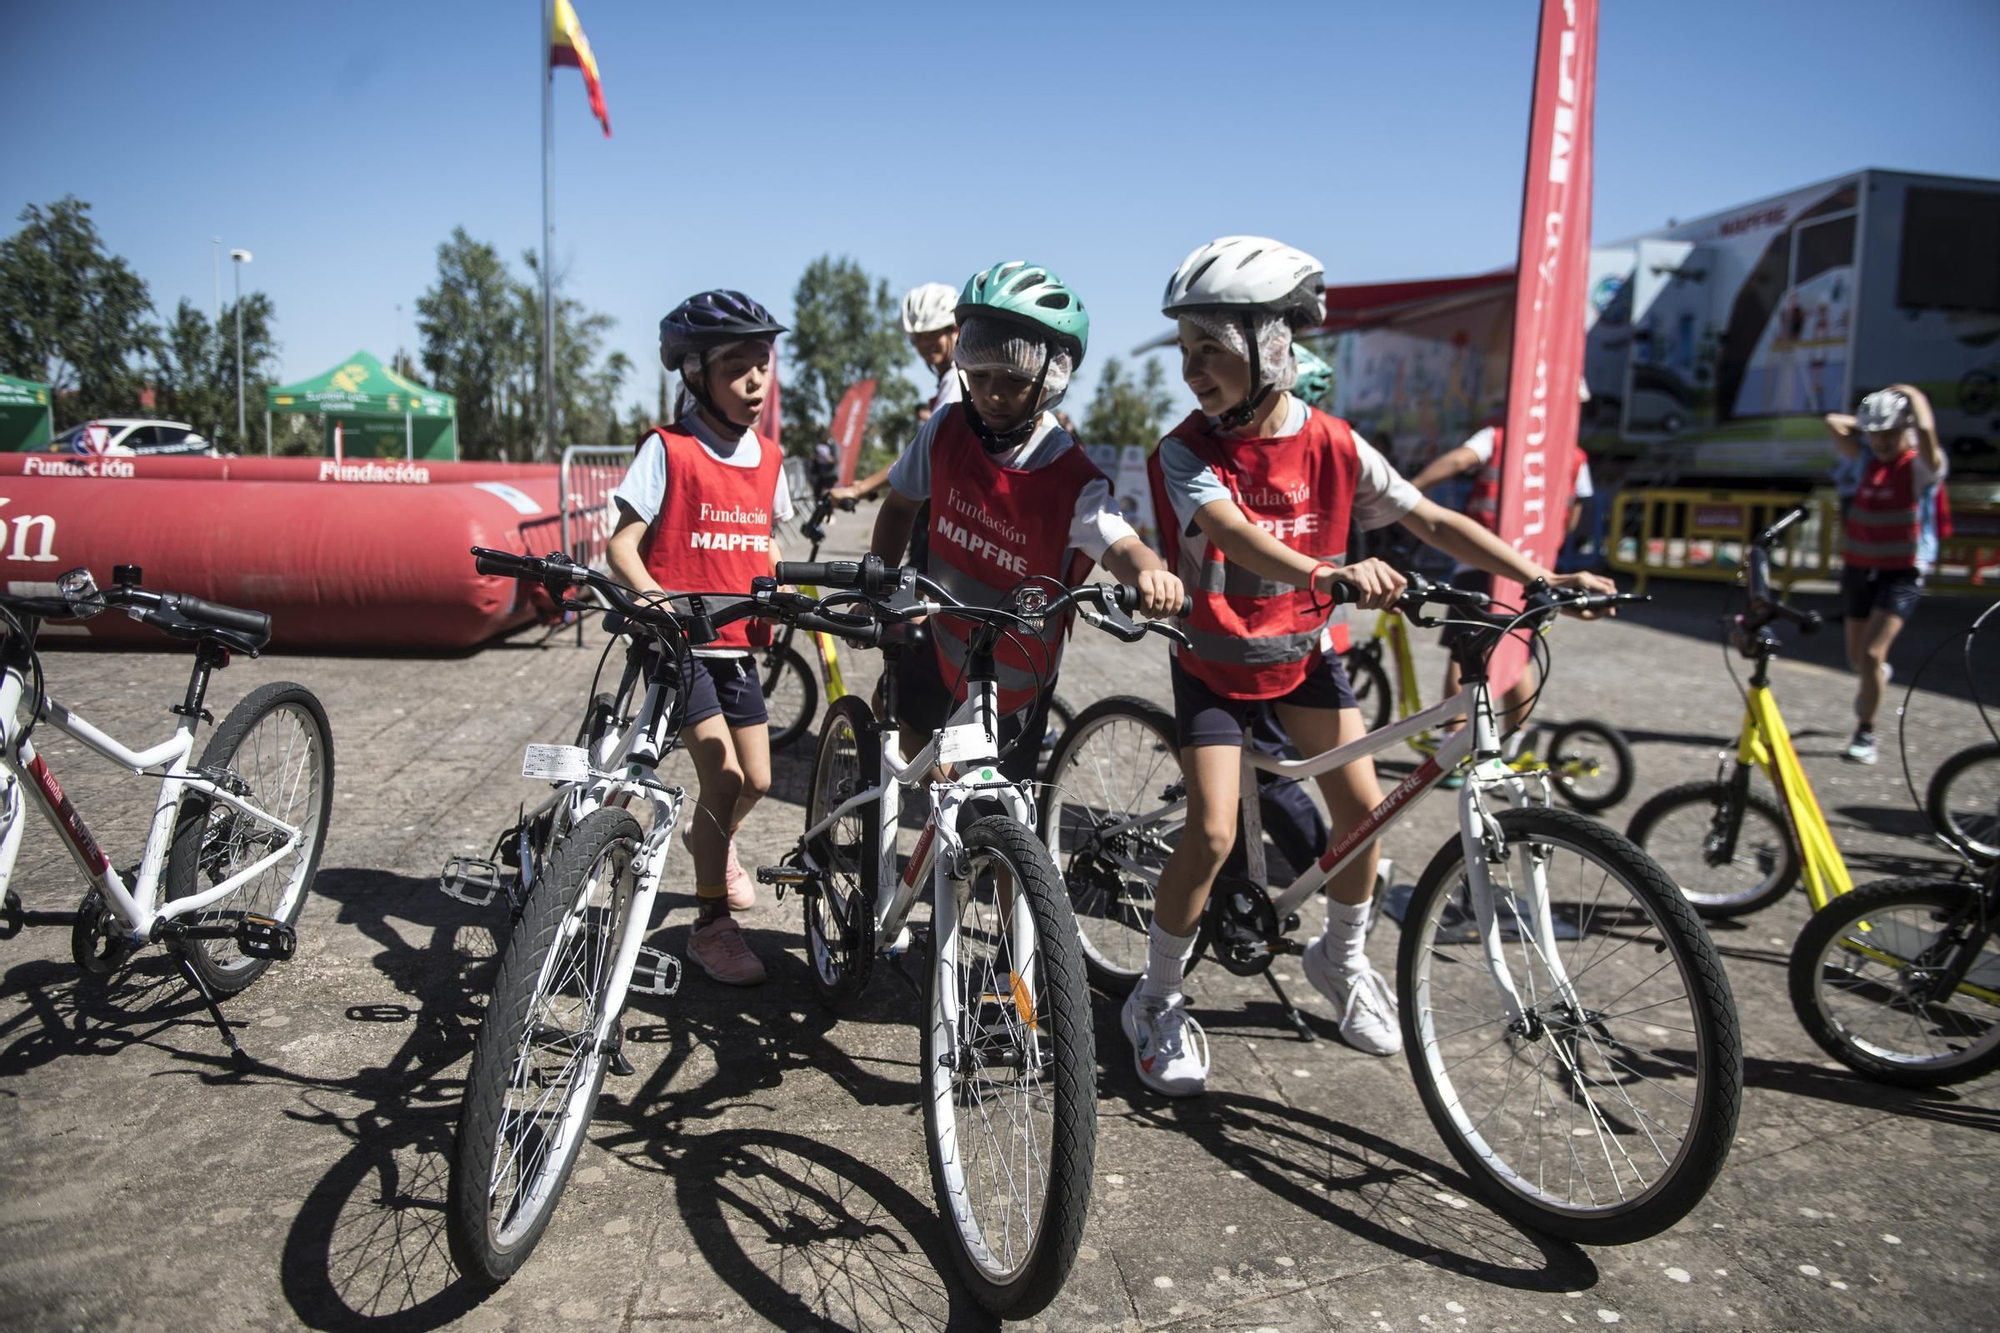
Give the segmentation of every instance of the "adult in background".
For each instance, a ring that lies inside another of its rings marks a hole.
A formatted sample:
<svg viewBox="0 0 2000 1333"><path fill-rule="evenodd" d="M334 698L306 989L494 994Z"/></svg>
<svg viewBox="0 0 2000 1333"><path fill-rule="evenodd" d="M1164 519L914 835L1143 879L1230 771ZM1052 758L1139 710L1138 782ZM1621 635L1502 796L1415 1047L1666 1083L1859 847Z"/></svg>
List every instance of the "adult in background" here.
<svg viewBox="0 0 2000 1333"><path fill-rule="evenodd" d="M1843 458L1861 463L1862 473L1843 522L1841 583L1848 659L1859 680L1855 702L1856 732L1843 757L1860 765L1877 763L1875 727L1880 700L1891 671L1887 660L1890 646L1915 612L1926 574L1938 556L1937 491L1948 470L1928 398L1913 385L1898 383L1865 396L1854 415L1828 414L1824 419Z"/></svg>

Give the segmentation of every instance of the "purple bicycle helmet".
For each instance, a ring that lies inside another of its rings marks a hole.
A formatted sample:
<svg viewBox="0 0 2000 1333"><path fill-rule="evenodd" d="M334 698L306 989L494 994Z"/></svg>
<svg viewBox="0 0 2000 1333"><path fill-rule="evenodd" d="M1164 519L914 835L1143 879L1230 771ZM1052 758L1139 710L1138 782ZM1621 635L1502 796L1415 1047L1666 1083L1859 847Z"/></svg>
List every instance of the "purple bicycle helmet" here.
<svg viewBox="0 0 2000 1333"><path fill-rule="evenodd" d="M679 370L685 357L719 345L753 339L773 339L786 331L761 304L738 291L719 289L698 293L679 304L659 323L661 359L668 369Z"/></svg>

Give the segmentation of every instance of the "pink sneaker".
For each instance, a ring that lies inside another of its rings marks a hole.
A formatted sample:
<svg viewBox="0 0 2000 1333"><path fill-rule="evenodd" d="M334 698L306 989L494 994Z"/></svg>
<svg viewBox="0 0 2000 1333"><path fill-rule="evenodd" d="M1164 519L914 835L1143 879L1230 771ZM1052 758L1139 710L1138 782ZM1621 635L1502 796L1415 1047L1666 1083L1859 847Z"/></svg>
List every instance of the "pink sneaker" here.
<svg viewBox="0 0 2000 1333"><path fill-rule="evenodd" d="M728 843L725 877L728 905L733 912L746 911L754 905L756 900L755 881L740 863L734 838Z"/></svg>
<svg viewBox="0 0 2000 1333"><path fill-rule="evenodd" d="M732 911L746 911L756 904L755 880L740 863L734 838L728 843L725 870L725 882L728 904ZM683 830L682 837L683 844L692 858L691 830Z"/></svg>
<svg viewBox="0 0 2000 1333"><path fill-rule="evenodd" d="M729 985L748 986L760 984L766 979L765 967L750 949L739 925L731 917L720 917L704 926L698 925L689 933L688 954L712 979Z"/></svg>

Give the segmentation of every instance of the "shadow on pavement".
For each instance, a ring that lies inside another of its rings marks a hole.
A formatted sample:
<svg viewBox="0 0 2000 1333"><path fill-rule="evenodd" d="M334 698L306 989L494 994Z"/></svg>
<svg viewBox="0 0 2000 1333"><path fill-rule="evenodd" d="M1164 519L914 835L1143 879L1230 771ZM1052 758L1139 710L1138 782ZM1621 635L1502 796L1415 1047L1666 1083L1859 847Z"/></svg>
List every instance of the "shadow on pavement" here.
<svg viewBox="0 0 2000 1333"><path fill-rule="evenodd" d="M1744 1065L1745 1086L1750 1088L1772 1090L1893 1114L1902 1117L1939 1122L1993 1133L2000 1132L2000 1106L1969 1102L1964 1095L1949 1088L1914 1090L1877 1083L1849 1070L1831 1070L1816 1064L1745 1056Z"/></svg>

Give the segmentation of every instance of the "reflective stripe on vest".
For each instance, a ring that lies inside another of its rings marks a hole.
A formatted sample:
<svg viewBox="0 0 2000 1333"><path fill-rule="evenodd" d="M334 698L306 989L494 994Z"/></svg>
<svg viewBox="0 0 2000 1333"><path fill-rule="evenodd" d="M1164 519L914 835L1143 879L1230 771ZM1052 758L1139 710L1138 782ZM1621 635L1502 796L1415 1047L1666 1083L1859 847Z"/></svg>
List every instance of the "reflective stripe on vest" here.
<svg viewBox="0 0 2000 1333"><path fill-rule="evenodd" d="M1235 567L1198 529L1191 533L1176 524L1174 564L1193 595L1193 613L1181 622L1191 646L1175 653L1184 670L1223 697L1257 699L1283 696L1308 679L1332 613L1306 590ZM1170 434L1207 466L1246 517L1279 542L1317 562L1339 563L1341 555L1324 553L1335 542L1345 543L1360 460L1346 423L1312 409L1296 436L1251 441L1216 433L1205 417L1195 412ZM1148 465L1149 481L1163 526L1175 515L1157 450Z"/></svg>
<svg viewBox="0 0 2000 1333"><path fill-rule="evenodd" d="M1921 529L1919 501L1915 486L1916 452L1908 449L1887 460L1871 456L1867 461L1844 526L1842 546L1843 561L1858 568L1895 570L1914 569L1918 564Z"/></svg>
<svg viewBox="0 0 2000 1333"><path fill-rule="evenodd" d="M714 458L686 425L678 424L656 428L653 435L665 452L666 491L661 509L639 544L639 554L649 574L666 590L748 596L753 579L770 574L772 505L783 457L776 444L757 436L761 456L756 467L736 467ZM705 648L749 649L749 620L740 620L721 627L718 639Z"/></svg>

